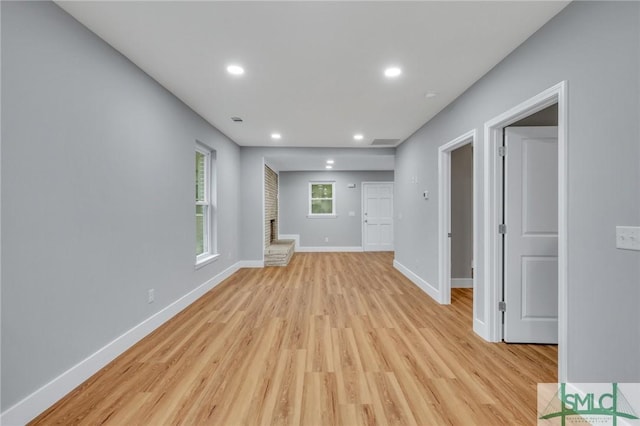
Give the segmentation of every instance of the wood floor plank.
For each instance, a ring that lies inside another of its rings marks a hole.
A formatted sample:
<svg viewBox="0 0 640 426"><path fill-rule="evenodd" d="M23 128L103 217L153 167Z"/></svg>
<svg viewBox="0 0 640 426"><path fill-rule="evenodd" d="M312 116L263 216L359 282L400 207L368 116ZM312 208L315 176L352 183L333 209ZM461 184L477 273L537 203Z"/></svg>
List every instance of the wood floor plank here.
<svg viewBox="0 0 640 426"><path fill-rule="evenodd" d="M31 422L35 425L305 425L487 425L536 424L536 382L557 382L557 347L548 345L518 345L486 342L472 331L473 289L452 289L452 304L440 306L393 268L393 253L296 253L287 268L242 269L127 351Z"/></svg>

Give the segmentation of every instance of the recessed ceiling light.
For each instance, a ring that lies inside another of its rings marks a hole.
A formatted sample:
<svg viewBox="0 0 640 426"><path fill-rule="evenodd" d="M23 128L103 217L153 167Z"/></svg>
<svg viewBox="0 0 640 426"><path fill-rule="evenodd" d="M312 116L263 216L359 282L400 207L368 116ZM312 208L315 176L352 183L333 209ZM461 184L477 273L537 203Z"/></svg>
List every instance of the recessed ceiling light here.
<svg viewBox="0 0 640 426"><path fill-rule="evenodd" d="M353 140L358 140L358 141L363 139L363 135L361 134L355 134L353 138L355 139Z"/></svg>
<svg viewBox="0 0 640 426"><path fill-rule="evenodd" d="M401 75L402 71L400 68L396 67L390 67L386 69L385 69L384 73L386 77L392 78L397 77L400 75Z"/></svg>
<svg viewBox="0 0 640 426"><path fill-rule="evenodd" d="M438 94L434 92L428 92L425 94L425 98L429 99L432 98L436 97Z"/></svg>
<svg viewBox="0 0 640 426"><path fill-rule="evenodd" d="M334 167L330 165L326 165L325 168L327 169L331 169Z"/></svg>
<svg viewBox="0 0 640 426"><path fill-rule="evenodd" d="M228 73L232 74L233 75L240 75L244 74L244 70L241 66L237 65L229 65L227 68Z"/></svg>
<svg viewBox="0 0 640 426"><path fill-rule="evenodd" d="M330 165L333 164L334 164L334 160L330 160L332 159L326 161L326 163Z"/></svg>
<svg viewBox="0 0 640 426"><path fill-rule="evenodd" d="M272 133L271 136L272 139L281 139L281 134L279 133Z"/></svg>

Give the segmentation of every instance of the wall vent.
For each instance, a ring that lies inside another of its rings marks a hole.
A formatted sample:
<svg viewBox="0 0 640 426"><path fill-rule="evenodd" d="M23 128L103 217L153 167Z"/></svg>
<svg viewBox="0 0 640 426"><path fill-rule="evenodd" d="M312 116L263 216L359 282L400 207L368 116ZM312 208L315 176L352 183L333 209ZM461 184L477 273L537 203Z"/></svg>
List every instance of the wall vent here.
<svg viewBox="0 0 640 426"><path fill-rule="evenodd" d="M401 140L399 139L374 139L371 143L372 146L394 146Z"/></svg>

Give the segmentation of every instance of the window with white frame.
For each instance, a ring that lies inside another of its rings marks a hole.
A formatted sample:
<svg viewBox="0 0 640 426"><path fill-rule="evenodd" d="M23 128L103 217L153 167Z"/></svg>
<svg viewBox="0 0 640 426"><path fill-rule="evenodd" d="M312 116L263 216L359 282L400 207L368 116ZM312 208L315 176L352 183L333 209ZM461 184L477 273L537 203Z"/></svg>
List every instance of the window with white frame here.
<svg viewBox="0 0 640 426"><path fill-rule="evenodd" d="M312 216L327 217L336 215L335 202L335 182L309 182L309 215Z"/></svg>
<svg viewBox="0 0 640 426"><path fill-rule="evenodd" d="M195 199L196 231L196 264L208 261L214 257L216 247L214 235L215 229L215 194L214 165L215 153L207 148L198 144L195 151Z"/></svg>

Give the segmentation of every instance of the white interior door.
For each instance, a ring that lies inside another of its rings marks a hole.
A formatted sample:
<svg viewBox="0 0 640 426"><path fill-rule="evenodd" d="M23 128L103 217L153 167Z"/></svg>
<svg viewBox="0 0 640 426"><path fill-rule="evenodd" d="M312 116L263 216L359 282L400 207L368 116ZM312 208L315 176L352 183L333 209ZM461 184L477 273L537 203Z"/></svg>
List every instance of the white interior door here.
<svg viewBox="0 0 640 426"><path fill-rule="evenodd" d="M364 251L393 251L393 183L362 183L363 199L363 247Z"/></svg>
<svg viewBox="0 0 640 426"><path fill-rule="evenodd" d="M506 229L504 249L504 298L506 305L504 328L504 340L508 342L533 343L558 343L558 138L557 127L512 127L505 130L505 187L504 214Z"/></svg>

